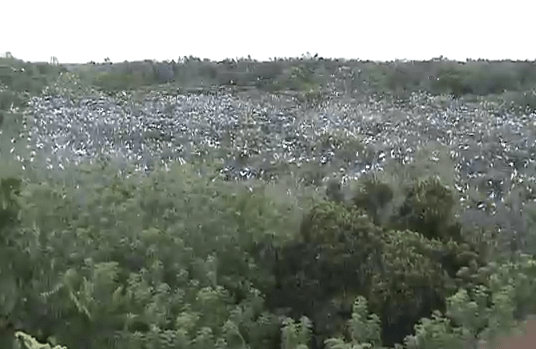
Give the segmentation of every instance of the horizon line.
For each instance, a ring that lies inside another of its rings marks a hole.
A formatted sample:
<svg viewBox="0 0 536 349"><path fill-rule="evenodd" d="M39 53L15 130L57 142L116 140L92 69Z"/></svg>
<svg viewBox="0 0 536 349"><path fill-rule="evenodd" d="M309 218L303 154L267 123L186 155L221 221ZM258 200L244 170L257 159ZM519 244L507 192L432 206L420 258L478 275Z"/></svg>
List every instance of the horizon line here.
<svg viewBox="0 0 536 349"><path fill-rule="evenodd" d="M126 60L112 60L106 61L109 57L104 58L98 61L92 60L73 62L61 62L57 56L51 56L48 61L42 60L27 60L12 54L11 50L0 53L0 57L4 58L8 58L9 54L12 58L28 63L46 63L50 64L53 59L57 59L57 64L64 65L99 64L113 64L141 62L145 62L149 61L159 63L174 62L178 63L182 62L186 59L197 59L206 62L218 63L226 61L244 61L248 60L259 63L266 63L275 62L279 60L312 60L323 61L321 60L335 61L389 63L394 62L431 62L436 61L465 62L478 61L501 62L536 62L536 57L531 59L527 58L523 59L519 58L489 58L481 57L477 58L467 57L464 59L451 58L441 55L425 59L421 58L403 58L381 59L371 59L355 57L331 57L318 54L312 55L308 52L299 56L276 56L265 59L261 59L253 57L251 55L239 57L229 57L221 59L195 56L191 54L178 57L179 58L165 59L149 58Z"/></svg>

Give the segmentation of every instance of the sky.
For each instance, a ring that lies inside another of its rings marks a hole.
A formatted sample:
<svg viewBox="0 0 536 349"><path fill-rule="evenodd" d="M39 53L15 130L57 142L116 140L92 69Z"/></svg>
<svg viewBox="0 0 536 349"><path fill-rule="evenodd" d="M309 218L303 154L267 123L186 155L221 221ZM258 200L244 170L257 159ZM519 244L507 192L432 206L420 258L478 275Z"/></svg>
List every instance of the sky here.
<svg viewBox="0 0 536 349"><path fill-rule="evenodd" d="M377 60L412 59L430 59L441 55L450 59L536 59L536 46L533 34L536 3L528 0L490 1L471 0L427 1L418 0L320 1L284 0L259 1L249 0L162 0L140 1L109 0L79 1L53 0L0 0L2 32L0 36L0 53L9 52L17 58L29 61L49 61L53 55L62 63L102 62L108 57L113 62L149 59L170 60L189 55L217 60L250 56L255 59L266 60L275 57L298 57L308 52L322 57Z"/></svg>

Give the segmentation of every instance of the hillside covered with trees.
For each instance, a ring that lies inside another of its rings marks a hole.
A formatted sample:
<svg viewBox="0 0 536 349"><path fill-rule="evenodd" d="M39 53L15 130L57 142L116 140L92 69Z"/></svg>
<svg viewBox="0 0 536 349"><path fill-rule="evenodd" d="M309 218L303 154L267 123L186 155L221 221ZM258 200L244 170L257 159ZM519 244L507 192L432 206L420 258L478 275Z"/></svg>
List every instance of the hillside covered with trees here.
<svg viewBox="0 0 536 349"><path fill-rule="evenodd" d="M0 348L66 347L70 349L185 349L318 349L369 348L442 349L475 348L523 330L525 320L536 311L536 92L536 62L476 61L369 62L308 57L261 62L245 59L216 62L189 57L167 63L155 61L69 65L25 62L8 55L0 60Z"/></svg>

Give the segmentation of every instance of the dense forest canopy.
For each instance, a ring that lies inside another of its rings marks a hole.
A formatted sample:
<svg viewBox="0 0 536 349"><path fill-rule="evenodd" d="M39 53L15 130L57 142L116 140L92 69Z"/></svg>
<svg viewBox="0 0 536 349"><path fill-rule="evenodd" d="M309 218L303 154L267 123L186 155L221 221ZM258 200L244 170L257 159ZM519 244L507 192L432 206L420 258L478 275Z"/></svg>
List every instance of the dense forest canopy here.
<svg viewBox="0 0 536 349"><path fill-rule="evenodd" d="M377 62L309 57L258 62L251 59L232 59L216 62L188 56L172 62L143 61L139 62L71 64L25 62L8 55L0 61L0 348L38 348L64 345L70 349L117 348L341 349L346 348L476 348L480 341L493 342L520 330L529 314L536 314L536 115L536 62L479 60L460 62L446 60Z"/></svg>

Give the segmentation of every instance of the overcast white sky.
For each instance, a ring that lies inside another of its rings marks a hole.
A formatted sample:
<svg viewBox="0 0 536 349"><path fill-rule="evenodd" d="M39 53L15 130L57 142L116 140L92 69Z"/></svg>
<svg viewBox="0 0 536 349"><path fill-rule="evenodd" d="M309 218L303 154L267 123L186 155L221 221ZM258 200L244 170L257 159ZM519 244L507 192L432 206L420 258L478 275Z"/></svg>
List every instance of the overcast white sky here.
<svg viewBox="0 0 536 349"><path fill-rule="evenodd" d="M452 59L480 58L497 59L536 59L536 45L534 41L536 2L525 0L493 1L467 0L432 1L416 0L405 1L387 0L352 1L346 0L315 1L289 0L256 1L252 0L153 0L149 1L99 0L91 1L43 0L0 0L2 32L0 36L0 53L8 51L18 58L33 61L49 61L51 56L56 56L61 63L84 63L91 60L102 62L106 56L113 61L148 59L169 60L191 55L203 58L219 59L251 56L258 59L267 59L271 57L296 57L308 52L325 57L354 58L377 60L406 59L428 59L442 55Z"/></svg>

